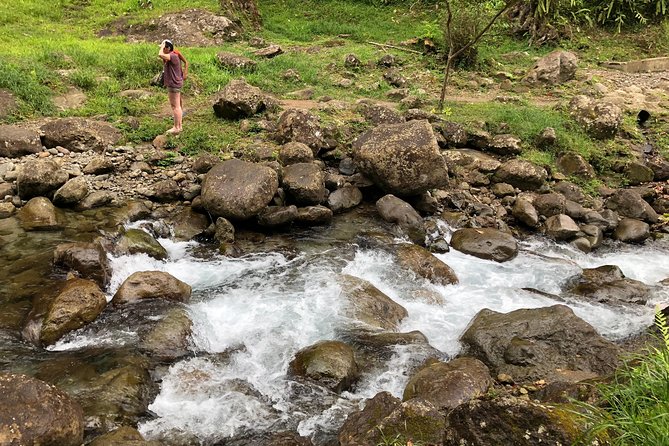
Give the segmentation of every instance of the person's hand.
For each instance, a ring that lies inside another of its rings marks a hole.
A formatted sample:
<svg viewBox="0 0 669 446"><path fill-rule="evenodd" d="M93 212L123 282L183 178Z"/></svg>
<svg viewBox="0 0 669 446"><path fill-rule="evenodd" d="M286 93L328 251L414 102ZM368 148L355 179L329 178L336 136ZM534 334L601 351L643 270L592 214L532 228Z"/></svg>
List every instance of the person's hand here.
<svg viewBox="0 0 669 446"><path fill-rule="evenodd" d="M162 41L160 45L160 49L164 49L165 47L165 41Z"/></svg>

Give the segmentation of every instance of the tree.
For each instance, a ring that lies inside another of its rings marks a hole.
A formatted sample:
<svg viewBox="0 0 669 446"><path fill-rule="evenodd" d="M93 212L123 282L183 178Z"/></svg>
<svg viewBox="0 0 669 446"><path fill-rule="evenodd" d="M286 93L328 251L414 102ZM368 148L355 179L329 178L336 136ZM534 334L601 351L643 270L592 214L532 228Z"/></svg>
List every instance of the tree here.
<svg viewBox="0 0 669 446"><path fill-rule="evenodd" d="M450 0L445 0L447 14L445 27L448 46L448 52L444 74L444 78L438 108L440 111L442 109L451 69L453 63L456 58L478 43L483 36L492 26L499 17L507 10L521 0L511 0L505 3L490 20L485 27L473 36L469 41L465 42L457 49L453 36L453 17Z"/></svg>

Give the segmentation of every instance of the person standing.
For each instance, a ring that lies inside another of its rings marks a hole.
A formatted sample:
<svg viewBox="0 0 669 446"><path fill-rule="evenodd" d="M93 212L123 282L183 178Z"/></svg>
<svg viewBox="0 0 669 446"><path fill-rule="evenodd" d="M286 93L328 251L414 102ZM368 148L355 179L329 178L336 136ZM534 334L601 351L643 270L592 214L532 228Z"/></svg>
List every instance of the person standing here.
<svg viewBox="0 0 669 446"><path fill-rule="evenodd" d="M164 77L164 84L167 89L170 104L173 114L174 124L172 128L167 131L168 134L179 134L182 130L182 123L183 113L181 95L181 89L188 72L188 61L184 58L182 54L175 51L173 43L169 40L165 40L161 42L158 56L162 59L163 63ZM182 61L184 66L182 68Z"/></svg>

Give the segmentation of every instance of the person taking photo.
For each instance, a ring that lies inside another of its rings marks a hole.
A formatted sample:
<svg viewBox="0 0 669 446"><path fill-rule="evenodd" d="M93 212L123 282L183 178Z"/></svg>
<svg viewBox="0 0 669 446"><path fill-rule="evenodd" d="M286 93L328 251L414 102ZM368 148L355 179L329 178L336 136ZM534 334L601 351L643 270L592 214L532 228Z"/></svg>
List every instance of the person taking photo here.
<svg viewBox="0 0 669 446"><path fill-rule="evenodd" d="M183 110L182 105L181 90L188 73L188 62L181 53L176 51L173 44L170 40L163 40L160 45L159 56L163 62L164 84L168 92L168 96L173 115L174 124L172 128L167 131L168 134L179 134L182 130L182 126Z"/></svg>

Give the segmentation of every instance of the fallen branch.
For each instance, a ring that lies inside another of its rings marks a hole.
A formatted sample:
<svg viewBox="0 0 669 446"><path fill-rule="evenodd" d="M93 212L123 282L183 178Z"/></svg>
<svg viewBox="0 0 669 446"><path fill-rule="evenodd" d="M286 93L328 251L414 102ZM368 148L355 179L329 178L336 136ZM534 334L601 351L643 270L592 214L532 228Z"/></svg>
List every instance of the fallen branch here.
<svg viewBox="0 0 669 446"><path fill-rule="evenodd" d="M378 43L370 41L365 42L369 44L370 44L384 48L390 48L408 52L418 54L423 54L422 52L406 48L396 46L392 45Z"/></svg>

